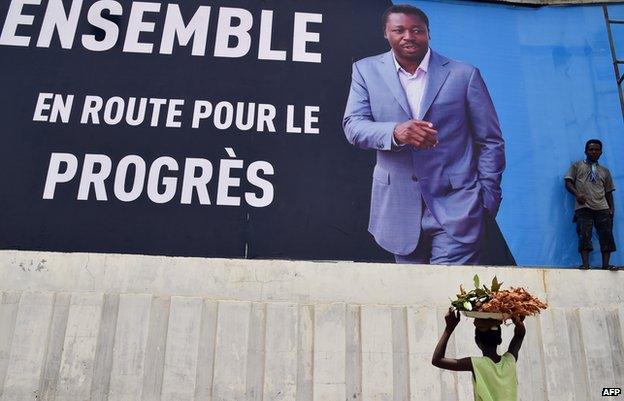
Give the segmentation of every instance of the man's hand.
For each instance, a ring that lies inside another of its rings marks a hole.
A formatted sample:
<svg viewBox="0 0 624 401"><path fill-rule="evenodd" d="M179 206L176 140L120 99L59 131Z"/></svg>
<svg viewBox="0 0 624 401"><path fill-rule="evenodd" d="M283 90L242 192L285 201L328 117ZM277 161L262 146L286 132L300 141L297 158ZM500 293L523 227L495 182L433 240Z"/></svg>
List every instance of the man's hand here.
<svg viewBox="0 0 624 401"><path fill-rule="evenodd" d="M524 316L519 317L513 315L512 320L515 326L514 329L514 336L510 342L508 350L514 357L517 362L518 356L524 337L526 333L526 329L524 323Z"/></svg>
<svg viewBox="0 0 624 401"><path fill-rule="evenodd" d="M581 194L577 194L576 197L577 202L581 205L584 205L587 201L587 199L585 195Z"/></svg>
<svg viewBox="0 0 624 401"><path fill-rule="evenodd" d="M455 329L458 324L460 320L460 313L459 311L455 311L451 308L450 307L448 312L445 316L446 328L449 332L451 332Z"/></svg>
<svg viewBox="0 0 624 401"><path fill-rule="evenodd" d="M398 144L405 144L413 146L420 149L428 149L436 146L438 142L437 137L437 130L434 129L432 123L426 121L416 120L409 120L396 126L393 133L394 137Z"/></svg>
<svg viewBox="0 0 624 401"><path fill-rule="evenodd" d="M512 320L514 324L514 334L523 334L527 331L524 324L525 316L517 317L519 316L512 316Z"/></svg>
<svg viewBox="0 0 624 401"><path fill-rule="evenodd" d="M614 217L614 212L615 212L614 208L609 208L609 213L612 218Z"/></svg>

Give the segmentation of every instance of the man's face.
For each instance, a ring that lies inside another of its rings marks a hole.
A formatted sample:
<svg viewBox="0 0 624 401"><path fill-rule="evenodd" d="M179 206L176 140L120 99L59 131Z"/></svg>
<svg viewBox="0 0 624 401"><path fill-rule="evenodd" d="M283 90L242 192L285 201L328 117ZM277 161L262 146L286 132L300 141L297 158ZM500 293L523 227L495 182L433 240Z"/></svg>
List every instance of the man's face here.
<svg viewBox="0 0 624 401"><path fill-rule="evenodd" d="M391 13L387 18L384 35L396 55L397 59L401 59L419 62L423 59L428 50L429 42L429 34L426 23L419 17L415 15L399 13Z"/></svg>
<svg viewBox="0 0 624 401"><path fill-rule="evenodd" d="M594 162L598 161L602 153L602 150L600 145L593 143L588 145L587 149L585 151L586 156L589 161Z"/></svg>

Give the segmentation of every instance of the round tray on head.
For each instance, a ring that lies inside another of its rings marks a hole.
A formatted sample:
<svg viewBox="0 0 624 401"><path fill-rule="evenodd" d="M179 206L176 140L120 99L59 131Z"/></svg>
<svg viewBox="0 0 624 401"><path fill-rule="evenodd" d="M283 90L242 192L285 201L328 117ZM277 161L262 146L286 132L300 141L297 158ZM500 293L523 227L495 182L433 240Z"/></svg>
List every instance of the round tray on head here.
<svg viewBox="0 0 624 401"><path fill-rule="evenodd" d="M471 318L480 319L493 319L502 321L508 319L510 316L506 314L502 313L487 312L473 311L462 311L462 314L467 317Z"/></svg>

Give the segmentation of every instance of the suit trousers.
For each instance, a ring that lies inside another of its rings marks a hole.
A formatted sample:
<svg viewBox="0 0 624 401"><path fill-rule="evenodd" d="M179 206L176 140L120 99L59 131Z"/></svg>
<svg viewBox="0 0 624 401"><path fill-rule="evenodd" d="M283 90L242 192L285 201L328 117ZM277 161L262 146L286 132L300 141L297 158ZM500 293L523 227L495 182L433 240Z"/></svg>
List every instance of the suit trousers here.
<svg viewBox="0 0 624 401"><path fill-rule="evenodd" d="M422 206L421 231L419 241L415 250L411 253L407 255L394 255L396 263L403 264L430 264L453 265L472 265L479 264L481 259L483 240L483 232L478 241L473 243L462 243L452 238L437 221L423 201Z"/></svg>

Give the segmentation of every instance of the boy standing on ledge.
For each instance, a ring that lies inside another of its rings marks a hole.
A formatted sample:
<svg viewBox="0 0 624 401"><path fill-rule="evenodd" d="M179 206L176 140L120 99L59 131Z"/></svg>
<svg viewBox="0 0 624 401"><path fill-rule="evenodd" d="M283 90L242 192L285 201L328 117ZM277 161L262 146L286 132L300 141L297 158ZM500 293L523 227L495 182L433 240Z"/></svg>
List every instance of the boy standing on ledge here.
<svg viewBox="0 0 624 401"><path fill-rule="evenodd" d="M575 198L575 213L573 221L575 222L579 241L578 249L582 260L581 269L589 269L589 253L593 250L592 243L592 226L595 225L601 249L603 269L615 270L615 266L609 265L610 253L616 250L612 231L613 227L614 208L613 193L615 189L610 171L597 163L602 153L602 142L597 139L589 139L585 145L585 151L586 159L573 163L565 175L565 187Z"/></svg>
<svg viewBox="0 0 624 401"><path fill-rule="evenodd" d="M445 357L446 349L449 338L460 320L460 312L451 310L445 315L446 327L434 351L431 363L438 368L456 371L471 371L473 377L474 395L475 401L517 401L517 382L516 363L526 330L522 319L514 318L514 335L509 345L508 351L502 355L498 355L497 348L502 342L500 321L491 319L475 319L475 342L482 352L484 357L468 357L457 359Z"/></svg>

